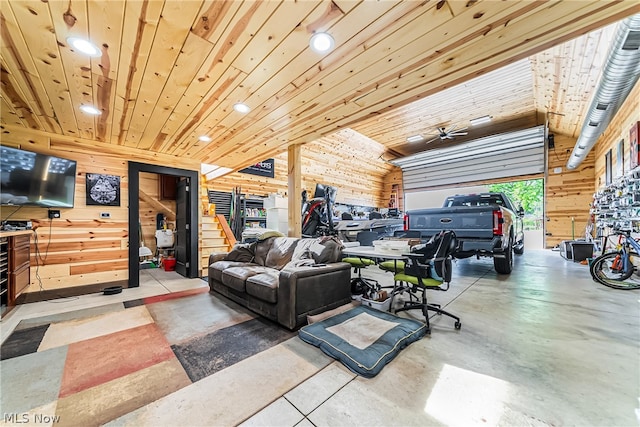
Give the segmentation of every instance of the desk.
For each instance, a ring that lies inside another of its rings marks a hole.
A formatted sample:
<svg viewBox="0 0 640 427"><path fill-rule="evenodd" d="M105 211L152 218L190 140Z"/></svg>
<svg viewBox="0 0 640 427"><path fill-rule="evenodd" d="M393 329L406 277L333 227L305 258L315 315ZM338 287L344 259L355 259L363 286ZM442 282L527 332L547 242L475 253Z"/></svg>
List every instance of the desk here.
<svg viewBox="0 0 640 427"><path fill-rule="evenodd" d="M397 253L382 251L373 246L356 246L354 247L345 247L343 250L343 255L373 259L394 260L394 272L397 268L396 261L405 259L409 256L398 251ZM392 306L393 298L398 289L394 280L394 285L391 287L386 285L385 288L393 288L389 296L388 305L382 311L391 311L393 307ZM378 293L382 287L376 282L374 291Z"/></svg>
<svg viewBox="0 0 640 427"><path fill-rule="evenodd" d="M374 246L357 246L353 247L345 247L342 251L344 255L349 255L359 257L373 258L377 258L393 260L399 260L406 259L407 255L400 253L394 253L377 250Z"/></svg>
<svg viewBox="0 0 640 427"><path fill-rule="evenodd" d="M408 255L401 253L395 253L377 250L374 246L359 246L355 247L345 247L342 252L345 255L366 258L375 259L394 260L394 271L398 270L397 269L397 261L407 259ZM395 289L395 282L394 287Z"/></svg>

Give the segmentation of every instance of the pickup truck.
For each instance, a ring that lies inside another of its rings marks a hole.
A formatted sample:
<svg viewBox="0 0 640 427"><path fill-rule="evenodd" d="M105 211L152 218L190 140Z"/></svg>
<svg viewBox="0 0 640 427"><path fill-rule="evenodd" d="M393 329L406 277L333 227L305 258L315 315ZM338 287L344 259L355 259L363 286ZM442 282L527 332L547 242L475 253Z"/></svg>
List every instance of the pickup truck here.
<svg viewBox="0 0 640 427"><path fill-rule="evenodd" d="M445 229L454 231L458 241L458 247L453 256L457 258L480 257L493 257L495 271L500 274L511 274L513 267L513 253L522 254L524 250L524 244L523 221L524 211L521 207L516 209L505 193L481 193L477 194L457 195L447 197L442 208L414 210L406 212L404 220L404 230L420 234L421 238L427 238Z"/></svg>

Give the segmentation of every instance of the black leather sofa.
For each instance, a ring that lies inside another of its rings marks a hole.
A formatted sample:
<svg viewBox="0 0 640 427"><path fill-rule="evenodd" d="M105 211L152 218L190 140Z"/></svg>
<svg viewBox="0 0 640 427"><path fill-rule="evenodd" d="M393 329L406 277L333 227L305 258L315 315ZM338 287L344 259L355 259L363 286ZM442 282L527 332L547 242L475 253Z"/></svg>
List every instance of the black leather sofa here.
<svg viewBox="0 0 640 427"><path fill-rule="evenodd" d="M350 265L340 261L342 257L342 245L339 240L331 237L311 238L267 237L250 244L237 244L228 254L213 254L209 256L208 281L211 291L215 291L263 316L275 321L292 330L307 323L307 315L314 315L337 307L351 301L350 283Z"/></svg>

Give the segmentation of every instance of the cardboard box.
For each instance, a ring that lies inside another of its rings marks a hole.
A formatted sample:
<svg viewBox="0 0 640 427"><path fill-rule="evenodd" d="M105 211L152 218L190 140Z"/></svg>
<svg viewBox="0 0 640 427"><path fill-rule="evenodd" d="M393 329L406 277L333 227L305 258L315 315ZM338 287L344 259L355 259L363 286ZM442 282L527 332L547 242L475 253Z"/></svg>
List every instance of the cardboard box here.
<svg viewBox="0 0 640 427"><path fill-rule="evenodd" d="M389 311L391 301L391 297L387 297L387 299L381 302L367 299L365 298L360 298L361 304L364 305L368 306L381 311Z"/></svg>

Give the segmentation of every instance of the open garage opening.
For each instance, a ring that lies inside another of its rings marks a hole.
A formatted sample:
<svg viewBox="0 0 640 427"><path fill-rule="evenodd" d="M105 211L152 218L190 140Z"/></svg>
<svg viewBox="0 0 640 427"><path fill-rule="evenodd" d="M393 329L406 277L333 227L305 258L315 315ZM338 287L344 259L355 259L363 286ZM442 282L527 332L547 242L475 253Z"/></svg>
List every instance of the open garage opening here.
<svg viewBox="0 0 640 427"><path fill-rule="evenodd" d="M436 208L442 207L446 198L452 195L461 194L473 194L491 192L504 192L517 207L522 206L525 212L523 220L526 246L526 250L538 250L544 248L544 179L517 180L505 182L468 186L449 187L440 189L411 192L405 193L405 210L409 211L417 209Z"/></svg>

